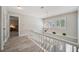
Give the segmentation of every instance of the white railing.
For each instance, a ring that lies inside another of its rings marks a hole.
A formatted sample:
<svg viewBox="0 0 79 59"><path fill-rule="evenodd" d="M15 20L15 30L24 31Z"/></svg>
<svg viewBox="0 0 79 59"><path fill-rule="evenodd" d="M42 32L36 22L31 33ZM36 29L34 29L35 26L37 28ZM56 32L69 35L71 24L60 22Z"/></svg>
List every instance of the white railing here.
<svg viewBox="0 0 79 59"><path fill-rule="evenodd" d="M76 43L66 40L55 38L51 36L43 34L38 33L33 31L30 31L29 34L29 38L36 42L39 46L43 48L44 51L53 52L78 52L79 50L79 44L77 43Z"/></svg>

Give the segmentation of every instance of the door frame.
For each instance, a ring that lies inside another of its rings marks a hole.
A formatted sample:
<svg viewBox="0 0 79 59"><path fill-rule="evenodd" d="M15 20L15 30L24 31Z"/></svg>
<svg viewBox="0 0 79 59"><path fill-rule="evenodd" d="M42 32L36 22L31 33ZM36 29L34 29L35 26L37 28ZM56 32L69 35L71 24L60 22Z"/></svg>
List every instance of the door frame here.
<svg viewBox="0 0 79 59"><path fill-rule="evenodd" d="M10 16L18 17L18 36L20 36L20 16L16 14L9 14L8 18L9 16L9 39L10 37Z"/></svg>

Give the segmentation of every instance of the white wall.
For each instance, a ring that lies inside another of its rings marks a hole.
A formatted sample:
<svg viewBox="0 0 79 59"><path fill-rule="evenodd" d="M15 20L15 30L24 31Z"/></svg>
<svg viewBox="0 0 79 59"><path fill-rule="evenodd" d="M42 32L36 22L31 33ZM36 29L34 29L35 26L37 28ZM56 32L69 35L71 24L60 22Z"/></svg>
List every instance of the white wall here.
<svg viewBox="0 0 79 59"><path fill-rule="evenodd" d="M37 32L41 32L43 27L42 19L33 17L31 16L22 15L21 19L20 20L20 35L26 35L27 34L27 30L32 30Z"/></svg>
<svg viewBox="0 0 79 59"><path fill-rule="evenodd" d="M72 12L70 13L64 14L52 17L46 19L44 22L47 22L51 20L53 21L53 19L63 16L66 16L66 29L63 29L59 28L61 29L53 28L51 31L52 32L50 33L55 32L59 35L63 35L61 34L65 32L66 33L68 37L75 38L77 38L77 32L78 34L77 29L77 12ZM49 31L49 32L50 32L50 31Z"/></svg>
<svg viewBox="0 0 79 59"><path fill-rule="evenodd" d="M27 35L28 31L28 30L32 30L38 32L42 32L43 24L43 22L41 18L37 18L32 16L24 15L12 12L9 12L9 16L15 16L19 17L19 36L22 36Z"/></svg>

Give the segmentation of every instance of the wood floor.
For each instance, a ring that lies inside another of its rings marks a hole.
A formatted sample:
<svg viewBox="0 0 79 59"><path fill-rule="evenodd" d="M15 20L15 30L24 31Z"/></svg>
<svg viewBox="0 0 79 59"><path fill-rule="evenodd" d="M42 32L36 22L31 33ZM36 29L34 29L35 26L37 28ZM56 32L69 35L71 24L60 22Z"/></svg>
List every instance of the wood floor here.
<svg viewBox="0 0 79 59"><path fill-rule="evenodd" d="M43 50L34 43L34 42L27 38L27 36L23 36L25 37L16 37L10 38L6 44L5 43L5 48L4 52L43 52Z"/></svg>

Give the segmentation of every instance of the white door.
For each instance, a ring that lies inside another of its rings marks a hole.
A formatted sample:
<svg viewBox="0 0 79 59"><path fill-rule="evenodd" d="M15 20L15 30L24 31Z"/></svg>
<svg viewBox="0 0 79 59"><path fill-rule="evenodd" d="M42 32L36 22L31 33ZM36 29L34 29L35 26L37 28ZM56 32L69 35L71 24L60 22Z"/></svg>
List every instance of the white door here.
<svg viewBox="0 0 79 59"><path fill-rule="evenodd" d="M1 50L5 49L4 48L4 46L6 39L6 33L7 29L6 31L6 25L7 15L5 7L2 7L1 10L2 10L1 13L2 17L1 15L2 19L1 17L1 33L2 31L1 36Z"/></svg>

